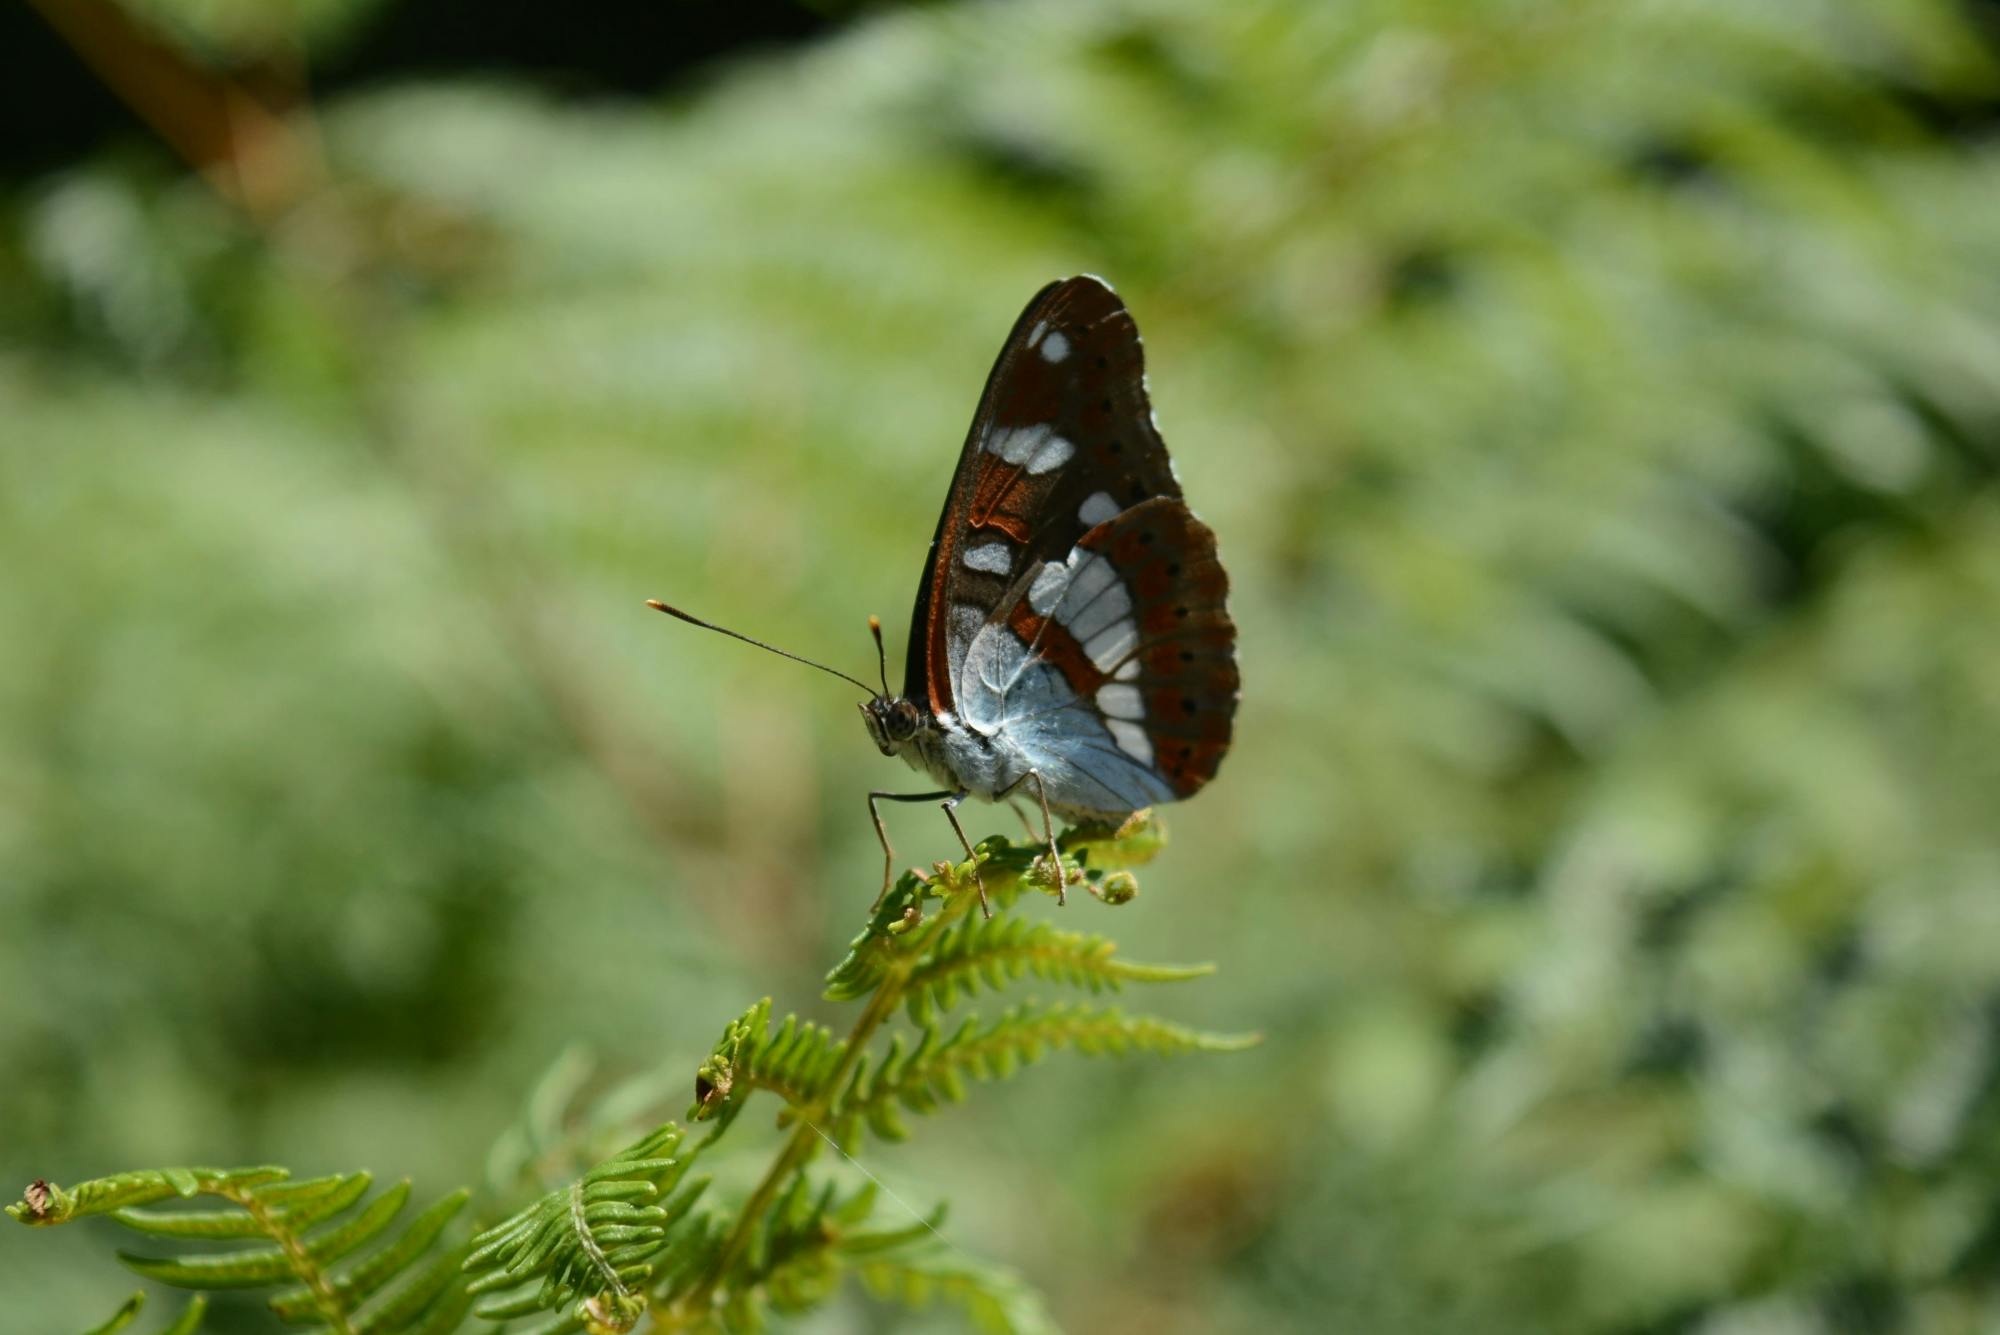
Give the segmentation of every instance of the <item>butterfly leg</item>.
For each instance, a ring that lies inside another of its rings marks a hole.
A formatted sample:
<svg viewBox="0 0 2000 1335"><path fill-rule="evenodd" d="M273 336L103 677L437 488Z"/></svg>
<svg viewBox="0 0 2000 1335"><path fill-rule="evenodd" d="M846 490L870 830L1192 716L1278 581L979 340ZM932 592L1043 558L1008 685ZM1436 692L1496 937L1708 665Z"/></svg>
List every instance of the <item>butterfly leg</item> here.
<svg viewBox="0 0 2000 1335"><path fill-rule="evenodd" d="M1018 778L998 795L1003 797L1009 792L1030 780L1034 782L1041 809L1043 821L1042 837L1047 841L1051 866L1058 881L1058 906L1066 906L1066 893L1059 851L1053 832L1052 820L1042 779L1038 771L1030 769Z"/></svg>
<svg viewBox="0 0 2000 1335"><path fill-rule="evenodd" d="M869 793L868 804L872 820L885 856L883 884L873 908L879 908L892 885L894 853L877 804L882 800L905 802L924 801L954 797L949 789L915 794L901 794L877 790Z"/></svg>
<svg viewBox="0 0 2000 1335"><path fill-rule="evenodd" d="M955 808L969 795L965 790L949 796L940 804L965 850L968 858L973 862L975 879L983 915L990 920L992 915L974 850L955 813Z"/></svg>

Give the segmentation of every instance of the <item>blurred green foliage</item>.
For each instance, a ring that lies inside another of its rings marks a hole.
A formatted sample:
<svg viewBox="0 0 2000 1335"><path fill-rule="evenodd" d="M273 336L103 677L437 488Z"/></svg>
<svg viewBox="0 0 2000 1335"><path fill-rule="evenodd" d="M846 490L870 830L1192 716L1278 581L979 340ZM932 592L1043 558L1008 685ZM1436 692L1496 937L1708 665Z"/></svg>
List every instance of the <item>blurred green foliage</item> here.
<svg viewBox="0 0 2000 1335"><path fill-rule="evenodd" d="M320 56L341 48L388 4L388 0L113 0L117 7L162 39L210 64L229 65L246 62L295 60L306 55Z"/></svg>
<svg viewBox="0 0 2000 1335"><path fill-rule="evenodd" d="M828 682L646 614L653 594L860 669L867 611L898 626L978 383L1020 302L1050 276L1090 269L1118 285L1147 335L1156 408L1186 487L1231 563L1246 688L1235 751L1119 923L1134 954L1221 962L1197 1022L1270 1034L1231 1067L1053 1071L874 1165L903 1196L954 1198L953 1232L1028 1275L1073 1330L1976 1331L2000 1311L2000 175L1992 50L1941 0L1812 5L1051 1L889 13L808 51L726 70L662 102L567 103L518 84L437 81L364 91L316 108L325 183L255 228L156 150L107 153L0 202L0 970L0 1173L77 1177L134 1163L263 1159L464 1181L538 1068L572 1037L636 1066L699 1052L746 995L805 992L874 876L863 789L893 782ZM0 1281L28 1328L71 1328L127 1291L94 1250L7 1240ZM896 829L911 860L949 854L949 832L914 811ZM888 1320L856 1305L825 1329Z"/></svg>

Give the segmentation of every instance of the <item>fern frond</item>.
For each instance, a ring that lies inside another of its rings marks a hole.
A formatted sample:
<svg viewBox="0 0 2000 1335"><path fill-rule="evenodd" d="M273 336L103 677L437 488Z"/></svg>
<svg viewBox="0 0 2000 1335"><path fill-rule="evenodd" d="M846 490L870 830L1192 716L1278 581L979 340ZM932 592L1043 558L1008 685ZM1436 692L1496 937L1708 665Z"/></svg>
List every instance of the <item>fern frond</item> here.
<svg viewBox="0 0 2000 1335"><path fill-rule="evenodd" d="M590 1167L590 1152L643 1107L656 1108L663 1091L657 1071L584 1105L593 1065L568 1053L536 1089L520 1127L503 1138L488 1161L496 1195L504 1199L568 1172L524 1209L469 1241L446 1241L468 1194L460 1191L405 1220L409 1183L378 1191L366 1172L293 1180L283 1168L186 1168L122 1174L66 1189L38 1180L8 1212L25 1224L45 1225L97 1215L182 1248L166 1256L121 1256L134 1270L169 1284L205 1290L288 1285L269 1304L282 1321L317 1325L324 1335L455 1335L468 1316L504 1324L515 1335L630 1332L647 1319L660 1329L759 1331L770 1318L820 1307L855 1272L877 1292L916 1307L942 1296L962 1306L981 1330L1049 1330L1046 1314L1012 1278L940 1248L941 1207L929 1218L871 1226L877 1188L814 1184L808 1170L825 1138L850 1146L867 1130L894 1140L906 1135L902 1117L964 1098L970 1082L1000 1080L1058 1047L1089 1053L1227 1051L1255 1042L1086 1005L1018 1006L983 1024L974 1016L948 1031L937 1018L964 997L1030 977L1096 992L1205 975L1211 966L1149 966L1120 959L1107 938L1009 918L975 918L981 892L1004 912L1025 888L1056 889L1044 848L984 840L973 860L902 878L828 980L828 995L867 999L846 1037L790 1014L774 1023L768 997L728 1023L697 1074L693 1118L714 1123L702 1144L683 1152L683 1131L667 1123ZM746 1200L723 1209L703 1205L709 1179L688 1174L691 1158L716 1141L758 1089L776 1093L792 1135ZM1135 883L1119 861L1143 861L1156 830L1069 831L1059 867L1067 884L1085 883L1107 903L1129 898ZM915 1032L873 1044L900 1009L917 1022ZM197 1302L168 1335L189 1335L203 1315ZM139 1309L134 1301L101 1330L122 1331ZM194 1197L217 1197L221 1209L188 1208Z"/></svg>
<svg viewBox="0 0 2000 1335"><path fill-rule="evenodd" d="M776 1203L753 1238L741 1273L728 1281L734 1292L757 1293L775 1310L782 1313L804 1312L827 1300L838 1287L844 1273L829 1252L852 1205L839 1199L835 1183L829 1180L815 1192L804 1174L799 1174Z"/></svg>
<svg viewBox="0 0 2000 1335"><path fill-rule="evenodd" d="M477 1316L496 1321L556 1311L581 1325L587 1322L609 1330L629 1330L647 1308L646 1286L654 1274L656 1255L667 1246L673 1223L691 1207L698 1192L674 1194L686 1162L674 1157L683 1135L678 1127L669 1123L561 1189L548 1194L475 1239L462 1268L475 1277L467 1292L474 1296L507 1293L479 1305Z"/></svg>
<svg viewBox="0 0 2000 1335"><path fill-rule="evenodd" d="M148 1295L143 1291L136 1291L109 1320L85 1333L85 1335L116 1335L130 1325L144 1306ZM195 1335L206 1313L207 1299L198 1295L192 1298L176 1319L161 1331L161 1335Z"/></svg>
<svg viewBox="0 0 2000 1335"><path fill-rule="evenodd" d="M849 1000L872 994L901 965L931 944L920 928L927 900L949 900L970 885L973 864L938 864L936 876L927 879L906 871L873 912L869 922L850 944L847 955L828 973L823 997L828 1000ZM1057 840L1063 880L1069 886L1083 885L1100 899L1113 904L1128 902L1137 892L1137 883L1126 869L1149 861L1165 843L1164 826L1148 811L1141 811L1116 827L1088 824L1070 827ZM994 835L975 845L975 856L988 897L998 911L1008 909L1026 887L1054 893L1054 879L1046 873L1046 848L1038 841L1016 842Z"/></svg>
<svg viewBox="0 0 2000 1335"><path fill-rule="evenodd" d="M687 1115L697 1121L723 1117L725 1125L742 1103L742 1097L755 1088L778 1094L790 1107L804 1106L819 1097L840 1066L846 1044L821 1027L789 1013L773 1032L770 1019L771 1001L765 998L727 1026L711 1055L696 1073L696 1101Z"/></svg>
<svg viewBox="0 0 2000 1335"><path fill-rule="evenodd" d="M918 930L924 923L924 906L929 899L952 901L973 885L973 862L936 864L936 874L928 879L907 871L878 905L864 929L851 941L847 955L828 973L823 996L829 1000L851 1000L873 993L900 966L928 945L928 933ZM1055 880L1046 867L1046 847L1039 842L1015 843L994 835L974 846L978 875L996 912L1010 908L1024 889L1032 888L1055 894ZM1070 846L1074 830L1059 840L1063 882L1070 886L1084 885L1100 896L1105 873L1088 866L1089 841L1077 836L1074 852ZM1102 840L1101 830L1091 836Z"/></svg>
<svg viewBox="0 0 2000 1335"><path fill-rule="evenodd" d="M186 1168L136 1171L88 1181L68 1190L40 1178L29 1185L20 1201L6 1207L7 1214L29 1226L47 1226L175 1197L188 1198L205 1194L225 1196L288 1177L287 1169L271 1166L238 1169Z"/></svg>
<svg viewBox="0 0 2000 1335"><path fill-rule="evenodd" d="M1059 1329L1037 1295L1009 1270L982 1265L932 1243L911 1251L860 1255L854 1268L866 1288L877 1297L920 1312L940 1299L959 1306L976 1329L989 1335L1051 1335Z"/></svg>
<svg viewBox="0 0 2000 1335"><path fill-rule="evenodd" d="M826 976L822 998L833 1001L852 1000L872 995L922 951L936 924L925 922L925 904L932 899L949 901L973 884L974 861L960 864L938 863L934 877L925 878L912 871L903 874L872 912L869 921L851 941L847 953ZM1023 872L1033 864L1034 851L1015 847L996 835L975 845L975 860L989 897L996 909L1004 911L1017 896Z"/></svg>
<svg viewBox="0 0 2000 1335"><path fill-rule="evenodd" d="M131 1323L143 1307L147 1295L143 1290L132 1294L109 1320L85 1333L85 1335L115 1335Z"/></svg>
<svg viewBox="0 0 2000 1335"><path fill-rule="evenodd" d="M857 1258L885 1255L916 1243L933 1243L945 1215L942 1205L928 1218L891 1230L869 1230L862 1227L873 1215L879 1191L872 1181L843 1195L831 1179L814 1189L803 1172L793 1178L756 1229L739 1262L726 1279L726 1308L731 1329L761 1329L766 1311L789 1314L807 1311L824 1303L853 1270Z"/></svg>
<svg viewBox="0 0 2000 1335"><path fill-rule="evenodd" d="M323 1289L335 1304L377 1323L372 1329L399 1330L425 1315L434 1323L444 1322L449 1311L461 1315L470 1307L461 1290L453 1287L463 1248L433 1251L433 1247L469 1196L463 1189L446 1196L411 1219L395 1238L343 1272L332 1276ZM270 1304L281 1318L295 1322L311 1319L322 1295L322 1286L302 1286L276 1296ZM450 1287L453 1291L431 1311L432 1306ZM380 1297L364 1309L363 1304L379 1293Z"/></svg>
<svg viewBox="0 0 2000 1335"><path fill-rule="evenodd" d="M575 1174L565 1173L544 1181L544 1167L567 1146L566 1121L596 1066L585 1049L574 1045L563 1050L531 1088L519 1119L497 1136L488 1153L485 1176L490 1189L508 1195L526 1188L546 1190Z"/></svg>
<svg viewBox="0 0 2000 1335"><path fill-rule="evenodd" d="M1059 851L1076 856L1089 872L1100 873L1137 867L1152 861L1167 843L1166 825L1149 809L1136 812L1117 825L1086 822L1067 828L1058 839Z"/></svg>
<svg viewBox="0 0 2000 1335"><path fill-rule="evenodd" d="M1166 1055L1198 1051L1236 1051L1256 1044L1257 1035L1214 1035L1147 1016L1127 1016L1118 1010L1069 1005L1045 1007L1025 1005L1011 1008L986 1027L970 1016L948 1035L935 1023L925 1026L914 1048L897 1034L879 1066L859 1066L832 1113L834 1139L851 1149L863 1125L885 1139L902 1141L908 1133L900 1111L928 1114L944 1102L963 1101L968 1080L1003 1080L1053 1049L1068 1048L1091 1056L1144 1052Z"/></svg>
<svg viewBox="0 0 2000 1335"><path fill-rule="evenodd" d="M577 1178L667 1120L669 1108L685 1096L685 1065L672 1063L607 1080L605 1071L585 1048L573 1046L564 1050L531 1089L519 1119L497 1137L487 1157L486 1187L494 1198L508 1202L538 1197Z"/></svg>
<svg viewBox="0 0 2000 1335"><path fill-rule="evenodd" d="M192 1168L141 1171L88 1181L68 1191L40 1180L7 1212L26 1224L47 1225L102 1214L134 1232L177 1242L204 1243L261 1239L268 1245L150 1255L119 1252L120 1260L140 1274L172 1286L205 1291L290 1285L269 1300L274 1314L288 1323L315 1323L341 1335L366 1331L383 1335L451 1330L467 1308L462 1288L452 1282L456 1268L441 1269L435 1245L469 1196L461 1189L412 1218L392 1239L387 1234L409 1200L407 1180L367 1199L373 1179L364 1172L293 1181L283 1168L257 1167L231 1170ZM144 1209L157 1201L212 1196L225 1203L217 1210ZM202 1319L198 1310L175 1326ZM456 1262L447 1248L441 1259Z"/></svg>
<svg viewBox="0 0 2000 1335"><path fill-rule="evenodd" d="M996 991L1029 974L1046 981L1086 988L1094 993L1120 989L1126 982L1165 982L1186 980L1213 973L1214 965L1167 966L1139 964L1115 958L1116 944L1102 936L1058 929L1052 924L1003 915L991 919L967 917L948 929L910 972L905 983L905 1004L912 1021L920 1025L930 1023L936 1012L950 1009L962 995L975 993L982 985Z"/></svg>
<svg viewBox="0 0 2000 1335"><path fill-rule="evenodd" d="M688 1213L673 1230L673 1244L655 1263L655 1280L650 1291L655 1305L662 1306L678 1301L714 1274L731 1222L709 1213Z"/></svg>

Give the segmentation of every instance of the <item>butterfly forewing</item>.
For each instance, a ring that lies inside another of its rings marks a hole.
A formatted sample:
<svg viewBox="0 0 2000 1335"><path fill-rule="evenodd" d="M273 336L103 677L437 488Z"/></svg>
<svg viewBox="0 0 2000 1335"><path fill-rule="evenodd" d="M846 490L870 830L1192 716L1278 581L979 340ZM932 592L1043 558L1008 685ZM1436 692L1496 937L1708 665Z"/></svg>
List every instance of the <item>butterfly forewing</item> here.
<svg viewBox="0 0 2000 1335"><path fill-rule="evenodd" d="M1101 282L1085 275L1048 286L1029 303L1000 352L964 446L919 592L907 664L906 693L942 718L958 710L967 726L1015 747L1044 779L1051 804L1074 811L1117 812L1187 796L1212 777L1229 743L1238 687L1226 582L1211 533L1186 507L1148 405L1139 332L1121 300Z"/></svg>
<svg viewBox="0 0 2000 1335"><path fill-rule="evenodd" d="M1061 560L1086 531L1148 497L1181 495L1155 426L1144 382L1143 352L1135 322L1116 294L1094 277L1080 276L1048 285L1030 301L1000 351L967 436L933 543L913 616L904 692L942 716L954 709L954 667L1016 578L1039 561Z"/></svg>

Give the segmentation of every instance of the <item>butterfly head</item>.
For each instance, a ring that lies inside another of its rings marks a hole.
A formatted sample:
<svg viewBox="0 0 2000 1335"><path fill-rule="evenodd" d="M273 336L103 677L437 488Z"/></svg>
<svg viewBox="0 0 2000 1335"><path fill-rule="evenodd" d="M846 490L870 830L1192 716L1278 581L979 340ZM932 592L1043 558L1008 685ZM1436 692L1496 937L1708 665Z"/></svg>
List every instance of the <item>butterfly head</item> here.
<svg viewBox="0 0 2000 1335"><path fill-rule="evenodd" d="M885 757L897 755L922 730L923 718L916 704L906 698L880 694L859 705L870 736Z"/></svg>

